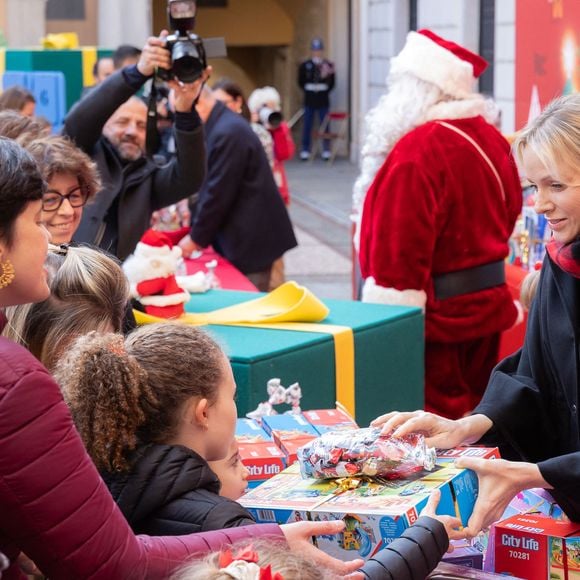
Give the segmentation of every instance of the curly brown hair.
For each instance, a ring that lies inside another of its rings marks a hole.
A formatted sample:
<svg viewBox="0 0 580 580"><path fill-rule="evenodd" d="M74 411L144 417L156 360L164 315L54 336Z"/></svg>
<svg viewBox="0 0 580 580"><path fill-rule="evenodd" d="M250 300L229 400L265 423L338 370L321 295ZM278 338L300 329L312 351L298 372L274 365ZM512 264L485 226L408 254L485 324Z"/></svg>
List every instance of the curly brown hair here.
<svg viewBox="0 0 580 580"><path fill-rule="evenodd" d="M51 126L47 121L41 118L24 116L14 110L5 110L0 112L0 136L14 140L20 145L25 147L33 140L48 136L50 134Z"/></svg>
<svg viewBox="0 0 580 580"><path fill-rule="evenodd" d="M46 182L50 182L53 176L60 174L69 174L76 177L81 188L86 192L88 200L94 197L101 188L101 180L95 163L81 150L77 147L67 138L62 136L53 135L37 139L27 144L26 148L36 160Z"/></svg>
<svg viewBox="0 0 580 580"><path fill-rule="evenodd" d="M134 450L138 447L150 443L164 444L173 439L179 426L180 410L191 397L206 398L212 404L217 398L218 383L222 380L224 355L218 344L206 333L194 327L172 323L159 323L138 328L125 339L118 335L98 335L94 333L79 339L57 365L55 376L61 387L78 430L92 459L99 469L110 471L129 471Z"/></svg>

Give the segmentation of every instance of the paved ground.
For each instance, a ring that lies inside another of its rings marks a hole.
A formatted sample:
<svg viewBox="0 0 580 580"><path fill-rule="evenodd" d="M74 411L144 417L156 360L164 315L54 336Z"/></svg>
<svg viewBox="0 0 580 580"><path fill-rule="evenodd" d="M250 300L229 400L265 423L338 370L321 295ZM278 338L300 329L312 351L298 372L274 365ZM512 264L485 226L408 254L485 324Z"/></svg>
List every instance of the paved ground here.
<svg viewBox="0 0 580 580"><path fill-rule="evenodd" d="M299 247L287 253L285 258L287 279L292 279L309 287L318 297L325 298L351 299L351 250L350 237L351 225L350 218L352 187L359 168L345 160L337 159L332 166L318 159L312 163L308 162L292 161L286 164L292 199L290 211L299 242Z"/></svg>

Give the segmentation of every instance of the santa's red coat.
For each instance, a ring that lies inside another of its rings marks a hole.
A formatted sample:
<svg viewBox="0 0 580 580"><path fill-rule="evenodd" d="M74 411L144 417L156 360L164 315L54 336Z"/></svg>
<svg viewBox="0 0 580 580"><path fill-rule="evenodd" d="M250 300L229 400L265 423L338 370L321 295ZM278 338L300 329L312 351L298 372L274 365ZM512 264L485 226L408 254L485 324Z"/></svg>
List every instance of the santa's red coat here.
<svg viewBox="0 0 580 580"><path fill-rule="evenodd" d="M398 290L420 290L426 293L426 341L456 343L490 335L510 327L516 319L517 311L506 285L442 300L434 299L433 276L466 269L504 259L508 254L508 241L522 206L522 193L518 173L507 142L498 131L481 117L477 117L447 121L465 132L480 145L495 166L503 182L505 193L504 200L494 174L474 146L450 129L435 122L429 122L409 132L395 145L377 174L366 196L361 224L360 261L362 277L374 277L378 286Z"/></svg>
<svg viewBox="0 0 580 580"><path fill-rule="evenodd" d="M136 289L140 301L144 307L146 313L155 316L163 318L176 318L180 316L184 313L184 303L188 301L189 297L186 291L179 286L174 274L166 277L162 277L145 280L137 284Z"/></svg>

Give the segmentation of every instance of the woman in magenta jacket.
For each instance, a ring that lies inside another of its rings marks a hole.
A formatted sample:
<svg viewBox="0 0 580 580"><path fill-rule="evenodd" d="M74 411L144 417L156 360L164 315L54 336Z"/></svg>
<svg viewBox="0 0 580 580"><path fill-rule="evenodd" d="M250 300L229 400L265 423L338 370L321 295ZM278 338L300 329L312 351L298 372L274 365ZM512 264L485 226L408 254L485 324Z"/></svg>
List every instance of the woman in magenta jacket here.
<svg viewBox="0 0 580 580"><path fill-rule="evenodd" d="M288 542L290 549L308 552L322 564L344 575L354 571L362 562L341 563L317 551L307 539L312 535L340 532L340 525L315 526L311 523L290 526L260 525L181 537L136 537L131 531L86 453L57 386L43 366L23 348L0 337L0 517L0 550L13 564L1 574L3 580L23 577L15 561L21 551L31 558L42 572L53 580L74 578L93 579L165 578L187 558L220 548L225 543L255 536L271 536L275 540ZM41 221L42 196L45 186L32 158L14 142L0 138L0 307L44 300L48 294L44 264L49 236Z"/></svg>

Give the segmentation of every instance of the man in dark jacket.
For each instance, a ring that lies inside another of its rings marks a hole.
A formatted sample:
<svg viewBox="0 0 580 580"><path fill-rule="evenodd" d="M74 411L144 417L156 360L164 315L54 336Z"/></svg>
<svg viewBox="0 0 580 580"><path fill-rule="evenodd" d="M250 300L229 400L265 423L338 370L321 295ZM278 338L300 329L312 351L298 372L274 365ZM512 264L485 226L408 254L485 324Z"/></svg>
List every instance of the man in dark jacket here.
<svg viewBox="0 0 580 580"><path fill-rule="evenodd" d="M208 166L208 176L200 192L192 225L191 236L186 237L180 244L186 257L199 248L204 248L210 245L240 270L261 290L268 291L272 264L288 250L297 245L290 219L273 177L266 155L260 142L247 121L241 116L231 111L222 103L216 100L211 91L206 88L202 92L197 108L205 125Z"/></svg>
<svg viewBox="0 0 580 580"><path fill-rule="evenodd" d="M113 74L76 105L65 120L64 134L68 136L96 162L103 182L103 187L92 204L86 205L81 223L74 237L75 241L91 243L100 246L124 260L134 249L139 240L148 227L152 212L196 193L203 182L205 174L205 152L201 122L194 106L202 82L210 72L205 73L203 78L190 85L171 84L175 91L175 132L177 155L169 163L162 165L145 156L147 106L135 94L154 73L156 68L171 68L171 59L162 39L149 38L138 63Z"/></svg>

